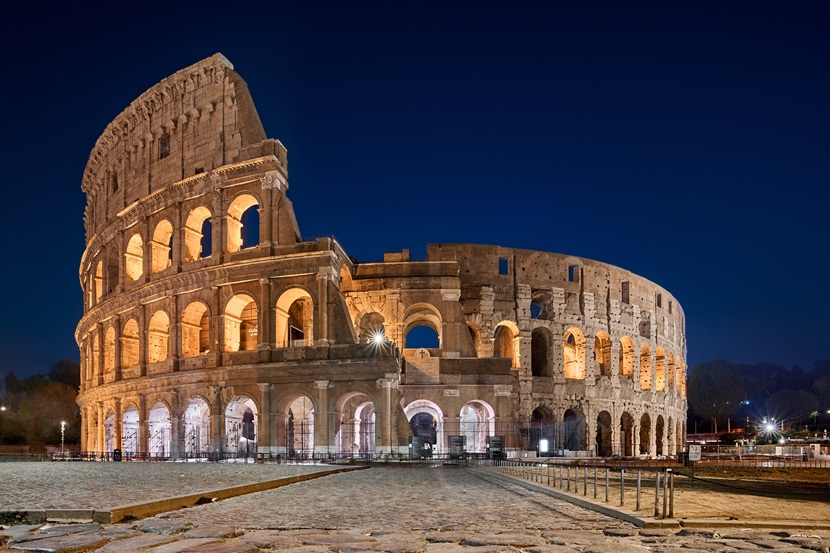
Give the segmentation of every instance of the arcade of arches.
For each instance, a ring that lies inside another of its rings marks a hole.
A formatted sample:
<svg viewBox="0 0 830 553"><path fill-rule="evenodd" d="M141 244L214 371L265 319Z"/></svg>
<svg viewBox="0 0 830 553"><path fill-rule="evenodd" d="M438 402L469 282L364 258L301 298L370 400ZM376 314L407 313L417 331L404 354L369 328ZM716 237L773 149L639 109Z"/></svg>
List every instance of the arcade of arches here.
<svg viewBox="0 0 830 553"><path fill-rule="evenodd" d="M502 454L668 456L682 449L686 432L686 343L684 310L666 289L619 267L570 255L473 244L430 244L424 261L410 260L409 251L387 252L379 262L359 263L332 237L303 240L289 194L287 150L280 142L265 135L246 84L227 59L218 53L160 81L118 114L93 147L81 184L87 199L84 218L88 238L78 272L85 308L75 334L81 356L82 447L87 451L168 458L210 455L345 456L491 454L499 447Z"/></svg>

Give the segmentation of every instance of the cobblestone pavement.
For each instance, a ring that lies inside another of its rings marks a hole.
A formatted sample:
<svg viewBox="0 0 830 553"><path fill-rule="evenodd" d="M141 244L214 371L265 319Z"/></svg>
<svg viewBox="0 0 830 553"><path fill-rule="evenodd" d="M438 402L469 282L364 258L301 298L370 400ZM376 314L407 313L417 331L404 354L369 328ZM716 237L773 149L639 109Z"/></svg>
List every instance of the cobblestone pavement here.
<svg viewBox="0 0 830 553"><path fill-rule="evenodd" d="M239 463L206 463L66 462L0 462L0 511L35 509L86 508L97 509L206 491L270 480L321 470L329 470L331 466Z"/></svg>
<svg viewBox="0 0 830 553"><path fill-rule="evenodd" d="M636 552L681 553L767 551L777 552L830 551L830 532L734 530L646 530L575 506L558 499L498 479L481 471L459 468L381 467L331 476L165 514L135 522L103 526L98 524L30 527L14 526L0 533L9 535L3 548L7 550L73 552L94 550L100 553L120 551L240 553L278 550L305 553L379 551L393 553L493 553L500 552L553 553L632 553Z"/></svg>

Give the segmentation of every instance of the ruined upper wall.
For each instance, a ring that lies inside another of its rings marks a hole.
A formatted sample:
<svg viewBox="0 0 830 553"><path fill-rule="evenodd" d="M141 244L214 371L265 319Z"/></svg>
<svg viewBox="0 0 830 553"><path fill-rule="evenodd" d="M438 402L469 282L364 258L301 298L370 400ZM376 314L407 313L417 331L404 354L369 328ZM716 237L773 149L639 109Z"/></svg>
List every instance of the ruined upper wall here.
<svg viewBox="0 0 830 553"><path fill-rule="evenodd" d="M245 82L233 69L232 65L222 54L216 54L168 77L142 94L109 124L93 148L83 176L82 189L87 195L85 222L88 238L127 207L150 194L188 177L215 169L228 164L267 155L274 155L282 165L283 178L287 176L287 161L284 147L277 141L267 139Z"/></svg>

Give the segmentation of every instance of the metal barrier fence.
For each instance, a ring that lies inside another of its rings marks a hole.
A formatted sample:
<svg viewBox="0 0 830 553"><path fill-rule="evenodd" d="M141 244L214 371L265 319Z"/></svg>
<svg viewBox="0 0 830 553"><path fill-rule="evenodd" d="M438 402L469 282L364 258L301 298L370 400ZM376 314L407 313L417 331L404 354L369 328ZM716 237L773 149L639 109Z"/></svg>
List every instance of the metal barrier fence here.
<svg viewBox="0 0 830 553"><path fill-rule="evenodd" d="M622 507L633 505L634 511L646 511L659 519L674 518L674 470L665 466L619 463L615 466L597 463L549 461L543 462L533 462L513 460L483 460L470 462L478 467L487 469L575 494L602 500L606 503L617 503Z"/></svg>

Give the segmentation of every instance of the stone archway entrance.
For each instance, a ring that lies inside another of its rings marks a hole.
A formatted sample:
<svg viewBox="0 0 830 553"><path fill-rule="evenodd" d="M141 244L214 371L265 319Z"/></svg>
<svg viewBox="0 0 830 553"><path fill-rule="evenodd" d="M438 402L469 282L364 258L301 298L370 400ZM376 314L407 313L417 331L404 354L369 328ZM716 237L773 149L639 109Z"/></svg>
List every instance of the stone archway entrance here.
<svg viewBox="0 0 830 553"><path fill-rule="evenodd" d="M228 403L225 414L225 421L227 453L240 455L245 457L256 456L257 450L257 434L256 405L250 398L238 397Z"/></svg>
<svg viewBox="0 0 830 553"><path fill-rule="evenodd" d="M150 440L149 449L149 453L151 457L168 457L170 454L170 436L171 426L169 409L162 403L156 403L150 411L148 416L149 436Z"/></svg>
<svg viewBox="0 0 830 553"><path fill-rule="evenodd" d="M596 436L596 454L601 457L609 457L613 455L611 416L607 411L601 411L597 417Z"/></svg>
<svg viewBox="0 0 830 553"><path fill-rule="evenodd" d="M443 413L437 405L427 400L417 400L404 408L404 413L409 421L412 432L412 439L410 439L410 455L414 458L427 457L443 453L444 445Z"/></svg>
<svg viewBox="0 0 830 553"><path fill-rule="evenodd" d="M186 456L199 456L204 453L209 452L210 446L210 412L209 407L206 401L200 398L195 398L190 401L183 415L184 426L183 449Z"/></svg>

